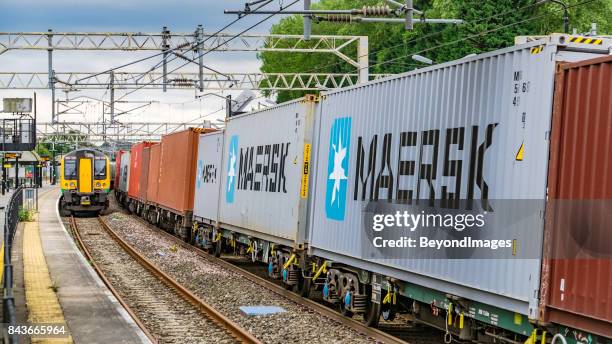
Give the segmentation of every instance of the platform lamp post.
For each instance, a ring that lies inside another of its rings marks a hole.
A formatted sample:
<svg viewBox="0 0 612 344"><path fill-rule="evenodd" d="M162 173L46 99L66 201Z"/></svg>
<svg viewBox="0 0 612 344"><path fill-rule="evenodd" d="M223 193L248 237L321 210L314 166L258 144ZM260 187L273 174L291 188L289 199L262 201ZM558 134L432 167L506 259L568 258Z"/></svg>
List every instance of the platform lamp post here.
<svg viewBox="0 0 612 344"><path fill-rule="evenodd" d="M51 160L51 165L50 163L51 168L50 175L51 178L50 183L51 185L55 185L56 183L56 178L55 159L55 145L53 141L52 143L52 147L50 151L52 155Z"/></svg>

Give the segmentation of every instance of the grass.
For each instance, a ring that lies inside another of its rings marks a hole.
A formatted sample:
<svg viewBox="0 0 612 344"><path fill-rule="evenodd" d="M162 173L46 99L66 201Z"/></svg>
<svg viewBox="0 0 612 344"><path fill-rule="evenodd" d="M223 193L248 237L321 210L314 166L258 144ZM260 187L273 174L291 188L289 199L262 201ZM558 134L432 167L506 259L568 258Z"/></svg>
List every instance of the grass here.
<svg viewBox="0 0 612 344"><path fill-rule="evenodd" d="M30 222L34 221L34 212L33 210L29 210L22 208L20 208L19 211L19 221L22 222Z"/></svg>

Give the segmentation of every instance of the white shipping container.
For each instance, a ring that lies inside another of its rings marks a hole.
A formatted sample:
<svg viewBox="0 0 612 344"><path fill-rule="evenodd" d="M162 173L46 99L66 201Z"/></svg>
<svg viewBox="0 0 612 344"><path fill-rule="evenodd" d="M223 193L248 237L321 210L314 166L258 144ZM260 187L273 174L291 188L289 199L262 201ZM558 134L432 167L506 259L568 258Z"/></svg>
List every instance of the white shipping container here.
<svg viewBox="0 0 612 344"><path fill-rule="evenodd" d="M194 208L194 216L196 220L208 222L210 224L215 225L218 218L218 212L219 196L221 184L221 166L224 136L222 131L212 133L199 135L198 154L195 189Z"/></svg>
<svg viewBox="0 0 612 344"><path fill-rule="evenodd" d="M537 318L541 257L533 256L522 259L414 259L407 249L405 256L372 259L364 255L368 229L363 220L363 211L369 200L383 202L404 199L440 199L451 191L460 199L525 200L530 207L519 222L510 225L529 229L529 246L540 248L542 240L544 203L546 193L549 141L555 67L558 60L571 61L596 57L593 46L573 46L571 51L556 45L559 37L555 37L414 71L399 76L324 93L317 116L315 160L310 217L310 252L315 255L430 288ZM452 163L461 173L452 174L447 166Z"/></svg>
<svg viewBox="0 0 612 344"><path fill-rule="evenodd" d="M120 166L120 172L121 174L119 178L119 190L127 194L129 186L130 166L130 158L131 154L128 150L121 155Z"/></svg>
<svg viewBox="0 0 612 344"><path fill-rule="evenodd" d="M299 100L251 113L229 118L225 131L225 139L222 168L222 188L220 200L220 226L277 243L291 246L305 240L307 201L309 177L310 141L314 110L312 101Z"/></svg>

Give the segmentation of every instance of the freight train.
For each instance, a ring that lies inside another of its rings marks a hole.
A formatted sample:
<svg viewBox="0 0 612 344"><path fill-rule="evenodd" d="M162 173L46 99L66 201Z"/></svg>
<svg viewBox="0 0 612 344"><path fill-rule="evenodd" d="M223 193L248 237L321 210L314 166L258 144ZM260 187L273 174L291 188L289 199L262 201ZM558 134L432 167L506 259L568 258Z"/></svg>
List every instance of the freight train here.
<svg viewBox="0 0 612 344"><path fill-rule="evenodd" d="M60 199L60 210L66 215L77 212L99 213L108 208L109 202L107 197L111 188L111 172L109 159L105 154L98 150L92 149L79 149L68 153L61 158L60 177L60 184L62 195Z"/></svg>
<svg viewBox="0 0 612 344"><path fill-rule="evenodd" d="M269 275L306 297L315 289L347 316L361 314L368 325L375 326L382 320L392 320L398 312L411 313L415 320L445 330L447 340L519 343L610 343L612 335L612 251L611 215L612 181L608 173L612 140L612 40L556 34L535 39L520 38L515 46L281 104L264 110L227 118L224 131L192 129L164 136L160 142L143 142L116 154L116 196L120 203L134 213L215 254L228 250L267 264Z"/></svg>

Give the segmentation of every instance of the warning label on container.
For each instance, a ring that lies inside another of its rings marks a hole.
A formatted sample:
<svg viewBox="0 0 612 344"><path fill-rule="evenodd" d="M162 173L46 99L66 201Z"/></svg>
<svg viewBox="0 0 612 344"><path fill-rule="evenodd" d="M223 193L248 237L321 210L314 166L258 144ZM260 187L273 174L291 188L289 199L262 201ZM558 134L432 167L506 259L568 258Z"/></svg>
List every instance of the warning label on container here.
<svg viewBox="0 0 612 344"><path fill-rule="evenodd" d="M305 144L304 147L303 167L302 176L301 187L300 192L301 198L307 198L308 194L309 172L310 164L311 148L311 144Z"/></svg>

